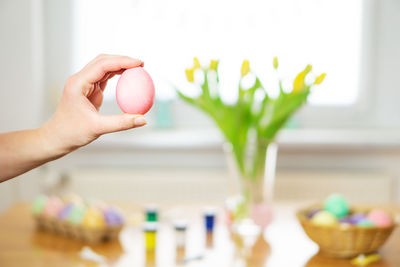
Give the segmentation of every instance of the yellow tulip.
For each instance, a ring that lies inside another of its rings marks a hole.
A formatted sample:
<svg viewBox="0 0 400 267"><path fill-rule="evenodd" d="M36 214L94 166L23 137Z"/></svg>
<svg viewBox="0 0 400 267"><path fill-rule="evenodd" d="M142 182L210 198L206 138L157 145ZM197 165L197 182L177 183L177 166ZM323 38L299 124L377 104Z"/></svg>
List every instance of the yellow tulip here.
<svg viewBox="0 0 400 267"><path fill-rule="evenodd" d="M249 60L244 60L241 67L241 76L244 77L246 75L250 72L250 69Z"/></svg>
<svg viewBox="0 0 400 267"><path fill-rule="evenodd" d="M194 83L194 68L190 68L192 69L186 69L185 72L187 80L192 83L193 81Z"/></svg>
<svg viewBox="0 0 400 267"><path fill-rule="evenodd" d="M193 64L194 62L193 67L194 71L196 69L201 68L201 66L198 58L196 57L193 58Z"/></svg>
<svg viewBox="0 0 400 267"><path fill-rule="evenodd" d="M308 74L312 69L312 65L308 64L304 70L305 74Z"/></svg>
<svg viewBox="0 0 400 267"><path fill-rule="evenodd" d="M326 73L323 73L317 77L314 82L315 85L317 85L321 84L324 80L326 76Z"/></svg>
<svg viewBox="0 0 400 267"><path fill-rule="evenodd" d="M273 66L276 70L277 69L279 64L278 63L278 59L279 58L275 57L273 59Z"/></svg>
<svg viewBox="0 0 400 267"><path fill-rule="evenodd" d="M305 82L304 82L306 74L305 70L301 72L296 76L296 77L293 84L293 91L294 93L301 92L305 87Z"/></svg>
<svg viewBox="0 0 400 267"><path fill-rule="evenodd" d="M210 66L209 67L211 70L215 70L216 72L218 65L219 62L216 60L211 60L210 62Z"/></svg>

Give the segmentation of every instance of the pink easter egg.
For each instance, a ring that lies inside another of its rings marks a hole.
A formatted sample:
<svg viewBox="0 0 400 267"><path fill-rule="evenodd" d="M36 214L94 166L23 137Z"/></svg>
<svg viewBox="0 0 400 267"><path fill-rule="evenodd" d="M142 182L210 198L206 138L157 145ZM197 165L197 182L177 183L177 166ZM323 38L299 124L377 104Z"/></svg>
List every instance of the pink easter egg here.
<svg viewBox="0 0 400 267"><path fill-rule="evenodd" d="M47 202L43 212L44 215L50 217L56 217L63 207L63 203L59 198L55 197L51 197Z"/></svg>
<svg viewBox="0 0 400 267"><path fill-rule="evenodd" d="M386 227L392 225L393 222L392 219L389 214L382 210L378 209L373 209L375 210L370 211L367 218L376 225L380 227Z"/></svg>
<svg viewBox="0 0 400 267"><path fill-rule="evenodd" d="M133 114L144 114L148 112L152 106L154 101L154 97L155 91L153 82L150 76L144 69L140 67L135 67L137 68L128 69L123 72L118 81L116 91L116 96L117 102L122 111L126 113Z"/></svg>
<svg viewBox="0 0 400 267"><path fill-rule="evenodd" d="M255 223L263 228L264 228L271 222L272 218L272 212L269 205L265 203L258 203L260 204L256 204L252 207L251 216Z"/></svg>

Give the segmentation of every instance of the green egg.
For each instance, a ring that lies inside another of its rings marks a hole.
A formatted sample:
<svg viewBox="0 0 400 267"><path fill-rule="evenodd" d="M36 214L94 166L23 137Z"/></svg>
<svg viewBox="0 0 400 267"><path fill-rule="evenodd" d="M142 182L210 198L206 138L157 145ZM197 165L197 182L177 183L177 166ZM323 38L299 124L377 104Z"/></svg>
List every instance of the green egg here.
<svg viewBox="0 0 400 267"><path fill-rule="evenodd" d="M349 206L346 200L342 195L336 194L331 194L325 201L324 206L324 210L329 212L336 216L338 218L342 218L349 214Z"/></svg>
<svg viewBox="0 0 400 267"><path fill-rule="evenodd" d="M71 210L68 217L67 221L72 224L79 224L81 223L85 212L85 208L83 206L77 205L71 209Z"/></svg>
<svg viewBox="0 0 400 267"><path fill-rule="evenodd" d="M33 203L32 204L31 210L34 215L38 215L41 214L45 206L47 201L47 197L43 195L39 195L41 196L36 197Z"/></svg>

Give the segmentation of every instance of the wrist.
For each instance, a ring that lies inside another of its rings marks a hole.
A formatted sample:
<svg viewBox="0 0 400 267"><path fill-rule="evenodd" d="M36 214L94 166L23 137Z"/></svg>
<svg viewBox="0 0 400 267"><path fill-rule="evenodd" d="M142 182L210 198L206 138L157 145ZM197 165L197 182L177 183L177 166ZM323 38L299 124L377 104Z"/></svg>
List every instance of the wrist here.
<svg viewBox="0 0 400 267"><path fill-rule="evenodd" d="M73 149L64 144L61 136L57 134L57 132L52 125L50 121L48 122L47 122L39 128L37 130L41 146L41 147L44 151L44 152L48 157L52 159L56 159L65 155L72 151Z"/></svg>

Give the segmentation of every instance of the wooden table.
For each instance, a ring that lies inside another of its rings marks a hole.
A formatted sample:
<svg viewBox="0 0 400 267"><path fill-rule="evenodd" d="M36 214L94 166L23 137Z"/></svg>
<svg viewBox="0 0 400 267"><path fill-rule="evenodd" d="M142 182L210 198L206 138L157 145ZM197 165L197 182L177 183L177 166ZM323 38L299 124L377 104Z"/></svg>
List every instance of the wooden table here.
<svg viewBox="0 0 400 267"><path fill-rule="evenodd" d="M218 221L213 237L205 235L199 210L194 207L178 207L167 210L162 210L162 223L157 234L157 245L156 252L145 252L142 230L138 223L140 213L137 207L126 205L125 212L129 215L128 224L121 233L118 241L94 245L90 245L74 240L43 232L37 231L29 211L29 205L22 203L13 206L0 217L0 267L23 266L190 266L247 266L294 267L301 266L311 267L320 266L329 267L352 266L349 260L342 260L326 258L318 254L318 247L305 236L293 213L300 205L286 204L275 204L275 218L264 234L264 238L260 237L251 248L246 249L240 239L231 235L224 225L222 218ZM388 241L380 251L382 257L380 261L369 265L371 267L385 266L400 267L400 232L397 228ZM185 249L176 249L174 239L174 232L169 221L178 214L184 214L190 217L190 226L187 233L187 244ZM82 250L90 251L103 256L100 260L90 260L82 257ZM181 258L193 259L182 265Z"/></svg>

